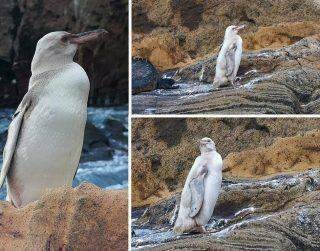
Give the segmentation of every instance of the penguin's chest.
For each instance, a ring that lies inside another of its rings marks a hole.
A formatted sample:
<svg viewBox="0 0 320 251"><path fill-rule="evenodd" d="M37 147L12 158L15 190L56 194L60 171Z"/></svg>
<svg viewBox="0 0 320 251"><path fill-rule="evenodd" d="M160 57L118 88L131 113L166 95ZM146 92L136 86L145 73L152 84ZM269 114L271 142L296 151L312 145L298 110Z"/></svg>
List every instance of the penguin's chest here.
<svg viewBox="0 0 320 251"><path fill-rule="evenodd" d="M85 76L75 74L71 74L68 70L63 77L55 78L46 88L31 112L25 126L26 131L24 136L28 138L30 143L35 144L45 144L46 141L49 145L48 148L52 149L52 152L64 151L65 155L73 149L77 149L82 146L83 136L87 113L87 103L89 88L89 83ZM45 138L45 142L41 141Z"/></svg>
<svg viewBox="0 0 320 251"><path fill-rule="evenodd" d="M23 127L16 151L15 157L16 161L16 171L21 173L21 169L29 169L31 175L30 179L53 180L56 175L56 179L63 184L69 183L73 176L79 162L83 141L87 112L87 99L88 91L80 88L74 89L70 88L72 83L68 82L69 86L58 86L55 83L56 88L52 88L48 87L39 98L27 117L23 122Z"/></svg>
<svg viewBox="0 0 320 251"><path fill-rule="evenodd" d="M216 200L221 188L222 178L222 174L218 169L216 164L212 161L208 161L207 165L209 171L204 181L205 191L205 200L209 205L213 203L215 203Z"/></svg>
<svg viewBox="0 0 320 251"><path fill-rule="evenodd" d="M23 128L21 142L19 142L18 153L18 158L20 158L22 163L31 167L41 168L42 170L47 169L58 171L60 169L64 169L68 168L75 169L78 164L82 148L85 124L86 120L86 107L73 104L69 104L69 106L62 106L62 103L51 104L39 102L39 104L35 108L27 121L26 120Z"/></svg>

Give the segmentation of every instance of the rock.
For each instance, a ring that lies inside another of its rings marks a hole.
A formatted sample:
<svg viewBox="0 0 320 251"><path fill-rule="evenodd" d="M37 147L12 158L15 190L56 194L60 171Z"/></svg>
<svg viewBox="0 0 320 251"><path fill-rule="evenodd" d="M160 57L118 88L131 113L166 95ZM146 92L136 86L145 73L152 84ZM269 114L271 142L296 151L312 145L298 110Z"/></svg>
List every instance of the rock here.
<svg viewBox="0 0 320 251"><path fill-rule="evenodd" d="M179 88L178 90L167 90L145 93L133 96L132 103L133 113L182 113L249 114L295 114L299 113L306 114L319 113L319 109L318 92L320 80L320 66L317 59L320 57L320 37L317 36L305 38L294 44L280 49L244 53L238 74L240 79L238 88L230 87L215 89L212 84L206 84L213 81L215 70L216 56L209 58L179 69L175 75L175 79Z"/></svg>
<svg viewBox="0 0 320 251"><path fill-rule="evenodd" d="M108 138L104 135L102 131L101 131L91 123L87 121L86 125L84 137L84 141L81 158L80 162L93 161L104 160L108 160L112 158L114 151L112 148Z"/></svg>
<svg viewBox="0 0 320 251"><path fill-rule="evenodd" d="M3 41L0 46L0 87L1 99L0 106L14 106L18 104L27 90L28 82L30 75L30 65L37 42L43 35L52 31L63 30L74 33L101 28L107 29L110 33L106 41L93 45L92 44L80 47L75 60L83 66L89 77L91 85L89 104L97 106L102 105L115 105L127 103L128 95L127 87L128 57L127 14L128 16L127 0L113 2L100 0L88 1L59 0L55 1L49 0L20 0L18 1L2 1L0 5L1 15L0 40Z"/></svg>
<svg viewBox="0 0 320 251"><path fill-rule="evenodd" d="M159 80L160 76L157 70L150 62L143 60L132 59L132 93L135 94L156 89L158 80Z"/></svg>
<svg viewBox="0 0 320 251"><path fill-rule="evenodd" d="M95 250L99 249L114 250L128 250L127 197L127 190L104 190L87 183L85 183L76 188L62 188L51 190L38 201L31 203L24 207L19 209L15 208L7 202L1 202L0 207L1 215L0 220L1 224L0 241L0 246L5 250L68 250Z"/></svg>
<svg viewBox="0 0 320 251"><path fill-rule="evenodd" d="M315 130L296 136L276 139L271 146L258 148L229 154L224 161L224 164L226 175L244 178L258 178L262 176L266 176L284 172L301 172L311 167L320 166L320 158L319 154L320 150L320 146L319 142L320 138L320 130Z"/></svg>
<svg viewBox="0 0 320 251"><path fill-rule="evenodd" d="M173 87L173 86L175 83L174 79L168 78L162 78L158 81L157 85L158 89L178 89L178 87Z"/></svg>
<svg viewBox="0 0 320 251"><path fill-rule="evenodd" d="M298 0L271 0L267 1L251 0L239 0L231 2L227 0L215 1L178 1L168 0L160 2L156 0L132 0L133 32L133 56L138 56L147 59L159 69L163 70L177 68L187 65L217 51L223 39L225 28L232 24L245 23L248 29L240 33L244 39L244 46L246 50L252 50L270 48L278 48L292 44L303 38L319 33L319 20L320 8L316 1L310 0L302 2ZM260 35L253 35L256 31ZM302 23L297 25L297 21Z"/></svg>
<svg viewBox="0 0 320 251"><path fill-rule="evenodd" d="M14 25L14 17L13 13L15 9L15 1L11 0L6 1L1 3L0 14L1 19L0 26L0 32L1 42L0 46L1 64L1 71L3 70L3 66L7 63L11 61L12 54L11 56L12 51L8 50L8 48L11 48L14 39L10 33L14 30L15 26Z"/></svg>
<svg viewBox="0 0 320 251"><path fill-rule="evenodd" d="M133 225L136 236L132 237L133 248L138 247L143 250L153 250L190 250L197 249L204 250L208 249L239 250L316 250L320 248L318 225L320 224L318 215L320 211L319 199L320 195L320 172L318 168L296 175L287 174L257 181L249 180L234 180L224 181L212 218L206 228L208 233L204 234L176 236L172 232L172 227L180 198L180 194L176 194L152 206L133 211L134 221Z"/></svg>
<svg viewBox="0 0 320 251"><path fill-rule="evenodd" d="M204 137L210 137L215 141L218 151L224 160L225 170L222 176L230 178L260 179L281 173L292 172L299 172L320 166L319 152L319 119L285 118L264 119L250 118L232 118L216 119L212 118L198 119L173 118L162 119L134 119L132 125L132 204L135 208L153 204L169 197L174 193L181 190L188 173L195 159L199 155L198 140Z"/></svg>
<svg viewBox="0 0 320 251"><path fill-rule="evenodd" d="M2 155L4 147L6 142L7 136L7 130L10 123L12 119L12 114L13 116L14 110L12 109L4 109L0 110L0 155Z"/></svg>
<svg viewBox="0 0 320 251"><path fill-rule="evenodd" d="M0 60L0 106L8 105L8 106L12 105L16 103L16 98L18 94L17 90L17 86L14 84L15 78L14 74L12 70L13 52L13 48L14 36L11 34L16 31L15 20L19 18L17 15L17 10L15 2L16 1L10 0L6 1L2 1L0 4Z"/></svg>
<svg viewBox="0 0 320 251"><path fill-rule="evenodd" d="M132 64L132 94L138 94L138 93L151 91L157 89L177 89L177 87L172 87L175 83L174 79L165 76L161 76L157 69L148 61L139 59L133 59Z"/></svg>
<svg viewBox="0 0 320 251"><path fill-rule="evenodd" d="M128 131L128 129L124 126L122 121L121 120L111 116L104 120L105 130L113 139L123 141L127 139L124 133Z"/></svg>

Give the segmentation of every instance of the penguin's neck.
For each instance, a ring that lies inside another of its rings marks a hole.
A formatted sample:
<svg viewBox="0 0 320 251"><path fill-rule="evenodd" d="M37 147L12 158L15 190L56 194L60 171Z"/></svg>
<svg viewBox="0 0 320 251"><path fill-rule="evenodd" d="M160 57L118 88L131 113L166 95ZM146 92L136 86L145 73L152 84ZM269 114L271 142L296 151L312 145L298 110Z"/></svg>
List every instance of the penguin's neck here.
<svg viewBox="0 0 320 251"><path fill-rule="evenodd" d="M216 151L214 150L210 150L212 151L202 151L201 154L202 157L206 158L210 157L214 155Z"/></svg>
<svg viewBox="0 0 320 251"><path fill-rule="evenodd" d="M229 34L225 36L224 43L225 46L228 46L233 43L237 41L239 36L236 34Z"/></svg>
<svg viewBox="0 0 320 251"><path fill-rule="evenodd" d="M45 72L56 70L62 68L67 65L74 63L73 58L68 55L56 55L51 58L41 57L39 57L35 56L32 61L31 70L33 76L38 75Z"/></svg>

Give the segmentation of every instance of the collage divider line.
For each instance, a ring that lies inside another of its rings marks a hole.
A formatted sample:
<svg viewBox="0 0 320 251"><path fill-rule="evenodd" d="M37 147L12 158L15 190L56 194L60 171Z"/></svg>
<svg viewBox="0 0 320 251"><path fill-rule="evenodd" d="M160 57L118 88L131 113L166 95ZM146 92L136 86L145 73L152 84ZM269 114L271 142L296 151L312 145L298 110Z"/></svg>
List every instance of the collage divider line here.
<svg viewBox="0 0 320 251"><path fill-rule="evenodd" d="M142 114L133 114L132 113L131 118L320 118L320 114L243 114L239 115L219 114L156 114L158 115L152 114L148 115Z"/></svg>
<svg viewBox="0 0 320 251"><path fill-rule="evenodd" d="M128 2L129 6L128 7L128 43L129 41L128 48L128 250L131 250L131 214L132 210L131 199L131 149L131 128L132 122L131 124L132 112L131 90L131 86L132 81L131 76L132 76L131 72L132 60L132 50L131 52L132 44L132 1L130 0Z"/></svg>

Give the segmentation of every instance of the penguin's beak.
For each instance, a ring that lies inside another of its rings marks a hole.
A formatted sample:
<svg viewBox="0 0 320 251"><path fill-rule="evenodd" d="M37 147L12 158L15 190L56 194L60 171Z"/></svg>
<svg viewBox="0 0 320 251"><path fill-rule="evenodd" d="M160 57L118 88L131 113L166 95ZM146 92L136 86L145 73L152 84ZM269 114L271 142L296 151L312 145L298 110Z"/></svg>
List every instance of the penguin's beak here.
<svg viewBox="0 0 320 251"><path fill-rule="evenodd" d="M246 28L246 25L240 25L242 26L237 26L236 30L238 31L243 29Z"/></svg>
<svg viewBox="0 0 320 251"><path fill-rule="evenodd" d="M108 33L106 30L102 29L99 29L91 31L75 34L70 35L69 39L70 43L77 44L82 44L99 39L105 37Z"/></svg>

